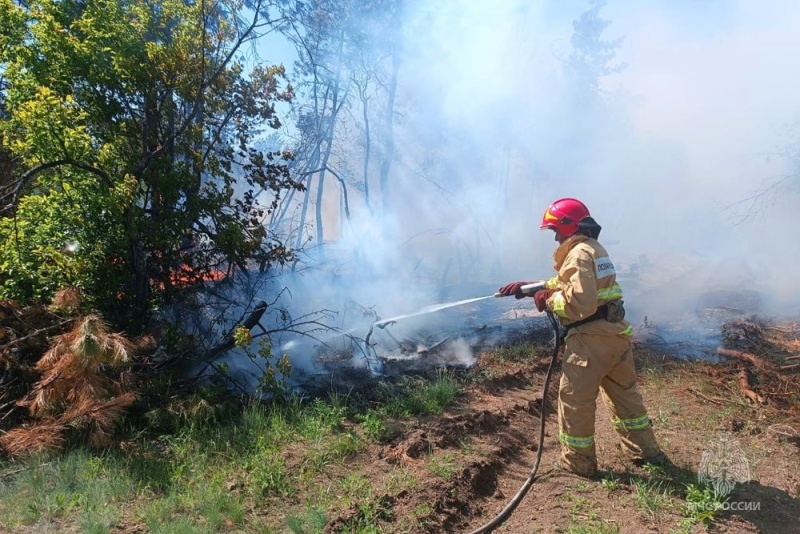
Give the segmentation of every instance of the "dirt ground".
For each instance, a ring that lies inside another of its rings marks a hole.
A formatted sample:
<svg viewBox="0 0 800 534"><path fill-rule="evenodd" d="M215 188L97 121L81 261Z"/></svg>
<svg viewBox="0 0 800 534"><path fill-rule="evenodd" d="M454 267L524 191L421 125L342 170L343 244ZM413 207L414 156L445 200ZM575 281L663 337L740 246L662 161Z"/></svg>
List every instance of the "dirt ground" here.
<svg viewBox="0 0 800 534"><path fill-rule="evenodd" d="M800 362L800 326L789 325L774 327L742 321L726 331L727 348L756 355L714 363L676 358L668 345L657 348L637 344L635 354L640 386L657 437L672 464L660 471L636 466L619 451L606 407L598 401L596 438L601 474L588 480L552 469L558 452L556 405L560 363L556 367L545 401L546 436L537 480L515 511L495 532L588 534L593 533L800 533ZM443 414L396 422L391 441L380 443L368 440L369 446L316 475L313 486L326 495L321 526L292 528L290 532L359 533L469 533L493 519L526 480L536 459L543 384L548 362L549 331L538 330L525 338L508 339L508 350L484 350L470 369L453 370L467 384L463 393ZM724 439L735 441L744 458L748 482L737 485L727 500L738 507L718 512L710 524L686 524L687 485L697 484L700 463ZM323 501L312 492L265 500L253 510L278 532L287 532L288 518ZM115 532L146 532L146 527L125 519ZM349 499L337 499L337 488L350 479ZM48 531L80 531L63 522ZM748 398L742 389L743 377L757 399ZM298 460L289 451L287 466ZM364 431L354 422L352 431Z"/></svg>
<svg viewBox="0 0 800 534"><path fill-rule="evenodd" d="M800 418L795 407L772 403L758 404L748 400L737 387L736 369L708 363L675 361L665 353L638 347L637 356L640 384L657 437L673 465L659 473L637 467L619 452L607 411L598 401L596 437L601 474L596 481L553 471L557 450L557 418L554 412L558 381L558 364L547 397L545 442L539 478L514 513L496 532L518 533L595 532L643 533L647 532L800 533ZM509 361L484 352L472 372L484 378L470 387L461 401L440 416L426 418L389 444L372 446L364 459L348 468L360 470L378 485L398 464L420 480L420 491L379 496L380 532L470 532L492 519L515 493L528 476L535 459L542 386L548 357L533 361ZM737 486L728 500L737 503L757 503L758 510L722 510L709 526L684 524L685 484L695 483L702 455L725 435L736 439L745 456L752 480ZM327 524L325 532L349 532L363 508L351 507ZM452 459L452 473L433 473L430 465Z"/></svg>

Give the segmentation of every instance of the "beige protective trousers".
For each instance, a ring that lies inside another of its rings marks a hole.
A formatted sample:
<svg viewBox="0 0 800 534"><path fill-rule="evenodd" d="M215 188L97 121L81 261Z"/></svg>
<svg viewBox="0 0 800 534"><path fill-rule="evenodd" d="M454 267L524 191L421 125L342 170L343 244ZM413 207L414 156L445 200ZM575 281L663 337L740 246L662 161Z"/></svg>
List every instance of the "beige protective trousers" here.
<svg viewBox="0 0 800 534"><path fill-rule="evenodd" d="M563 468L582 475L591 476L597 472L597 462L594 436L596 403L598 391L602 394L603 400L612 415L612 423L621 440L621 449L635 459L649 459L660 453L641 395L637 392L631 340L627 335L600 335L575 332L568 336L566 342L558 405L561 448L560 463Z"/></svg>

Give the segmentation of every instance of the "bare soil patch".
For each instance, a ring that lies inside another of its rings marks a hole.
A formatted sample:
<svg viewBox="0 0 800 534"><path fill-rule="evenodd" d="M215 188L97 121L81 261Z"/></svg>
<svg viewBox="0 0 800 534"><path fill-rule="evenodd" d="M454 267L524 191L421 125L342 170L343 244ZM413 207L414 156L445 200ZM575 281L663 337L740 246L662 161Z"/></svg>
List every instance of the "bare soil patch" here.
<svg viewBox="0 0 800 534"><path fill-rule="evenodd" d="M547 393L546 439L540 477L517 510L496 532L800 532L797 519L800 515L800 424L795 399L789 395L769 396L769 392L784 393L797 377L760 372L754 386L768 398L763 404L747 398L736 382L740 362L706 363L674 360L668 353L639 347L636 354L641 386L657 436L673 465L662 472L653 472L636 466L619 451L606 408L598 401L596 438L602 473L598 480L589 480L552 470L557 453L557 419L555 413L557 375ZM379 487L386 473L399 466L418 479L417 490L376 496L383 513L376 523L381 532L469 532L485 523L501 510L527 477L535 459L538 422L547 357L512 363L489 351L481 354L472 373L484 378L469 387L458 403L440 416L420 418L413 427L388 444L370 446L366 460L356 467ZM681 509L685 502L686 484L697 483L697 471L702 457L724 433L735 438L747 458L752 480L736 488L729 501L758 504L760 509L720 511L712 524L687 526ZM349 532L362 507L350 506L327 524L326 532ZM445 473L431 467L443 458L450 458L454 466ZM775 364L775 343L762 356ZM794 357L794 346L789 342L781 359Z"/></svg>

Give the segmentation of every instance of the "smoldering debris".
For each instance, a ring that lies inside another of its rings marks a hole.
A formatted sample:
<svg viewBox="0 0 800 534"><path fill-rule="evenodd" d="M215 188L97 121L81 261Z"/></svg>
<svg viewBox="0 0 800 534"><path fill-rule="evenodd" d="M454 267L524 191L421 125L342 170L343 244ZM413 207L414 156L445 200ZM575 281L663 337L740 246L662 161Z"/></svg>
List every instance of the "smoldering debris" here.
<svg viewBox="0 0 800 534"><path fill-rule="evenodd" d="M449 313L447 317L428 318L427 325L421 326L419 321L406 325L402 321L379 328L370 328L369 344L366 339L353 336L339 336L335 341L318 345L315 349L313 370L297 377L299 387L311 387L322 380L330 387L337 388L356 379L367 381L369 377L392 378L410 374L424 374L444 368L453 369L465 369L473 367L480 352L502 345L526 341L547 343L552 341L553 331L541 313L534 317L522 310L531 306L530 302L510 304L506 301L496 305L467 307ZM518 308L520 312L517 317L507 317L509 307Z"/></svg>
<svg viewBox="0 0 800 534"><path fill-rule="evenodd" d="M717 289L712 289L698 293L695 307L680 314L671 313L668 320L645 316L642 324L638 325L637 337L642 345L654 348L669 349L672 354L689 359L701 359L711 362L719 361L716 347L729 337L729 325L741 323L743 319L763 313L762 300L760 292L745 289L737 291Z"/></svg>

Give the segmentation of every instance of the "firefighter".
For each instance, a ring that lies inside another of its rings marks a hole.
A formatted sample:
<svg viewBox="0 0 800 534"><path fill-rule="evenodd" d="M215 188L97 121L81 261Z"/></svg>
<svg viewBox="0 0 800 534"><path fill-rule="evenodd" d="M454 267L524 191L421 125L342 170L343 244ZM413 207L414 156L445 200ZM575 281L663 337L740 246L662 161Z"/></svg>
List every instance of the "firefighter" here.
<svg viewBox="0 0 800 534"><path fill-rule="evenodd" d="M582 202L571 198L563 198L552 203L544 213L541 229L552 229L559 244L554 254L556 276L546 281L546 288L532 294L538 311L548 310L556 314L565 332L565 348L558 402L560 454L557 467L589 478L598 472L594 434L596 401L599 392L612 417L612 424L620 439L620 448L638 464L662 462L665 458L656 440L641 396L637 390L631 342L632 327L624 318L622 290L616 282L615 268L605 249L597 240L601 229ZM519 287L533 282L514 282L499 289L500 294L524 297Z"/></svg>

